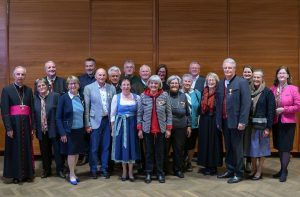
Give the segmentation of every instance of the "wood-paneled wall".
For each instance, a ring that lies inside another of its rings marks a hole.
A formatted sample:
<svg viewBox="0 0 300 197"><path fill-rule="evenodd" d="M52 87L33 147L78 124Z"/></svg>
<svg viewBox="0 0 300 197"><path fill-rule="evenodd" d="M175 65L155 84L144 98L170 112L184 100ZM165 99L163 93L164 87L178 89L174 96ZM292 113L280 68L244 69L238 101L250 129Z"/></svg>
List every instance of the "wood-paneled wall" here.
<svg viewBox="0 0 300 197"><path fill-rule="evenodd" d="M0 88L12 81L10 74L13 68L18 65L26 65L28 72L26 82L31 86L36 78L44 76L44 63L50 59L56 62L58 75L65 77L71 74L78 75L83 72L83 62L86 57L94 57L97 61L97 66L107 68L112 65L122 66L125 59L134 59L138 69L139 65L146 63L150 65L154 73L156 65L163 63L168 65L169 73L181 75L188 71L188 66L191 61L197 61L202 65L201 70L202 75L206 75L209 71L213 71L222 76L221 66L223 59L230 56L236 59L238 64L238 70L240 74L243 65L250 64L257 68L265 69L265 78L269 87L273 82L276 67L280 65L288 65L293 75L293 83L299 86L300 66L300 33L299 29L300 15L299 0L269 0L251 1L229 0L71 0L0 0ZM300 143L299 126L297 126L297 133L295 138L294 151L300 152ZM0 151L4 146L4 132L2 122L0 128ZM38 150L37 144L35 140L35 149Z"/></svg>

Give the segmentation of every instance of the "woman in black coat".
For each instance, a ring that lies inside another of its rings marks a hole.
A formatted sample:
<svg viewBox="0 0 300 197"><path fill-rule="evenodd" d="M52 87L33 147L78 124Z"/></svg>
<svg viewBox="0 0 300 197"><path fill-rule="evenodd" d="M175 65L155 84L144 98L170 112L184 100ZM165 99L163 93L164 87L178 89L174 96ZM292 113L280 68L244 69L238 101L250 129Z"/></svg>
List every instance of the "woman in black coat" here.
<svg viewBox="0 0 300 197"><path fill-rule="evenodd" d="M48 86L48 82L43 78L36 80L35 85L38 93L34 95L34 111L36 127L36 135L39 141L42 160L43 172L42 170L41 178L46 178L52 175L51 171L52 155L52 146L54 150L54 155L56 166L56 172L59 177L64 178L62 160L60 152L59 140L58 136L59 136L57 131L55 118L56 112L57 103L58 103L59 94L55 92L50 92Z"/></svg>

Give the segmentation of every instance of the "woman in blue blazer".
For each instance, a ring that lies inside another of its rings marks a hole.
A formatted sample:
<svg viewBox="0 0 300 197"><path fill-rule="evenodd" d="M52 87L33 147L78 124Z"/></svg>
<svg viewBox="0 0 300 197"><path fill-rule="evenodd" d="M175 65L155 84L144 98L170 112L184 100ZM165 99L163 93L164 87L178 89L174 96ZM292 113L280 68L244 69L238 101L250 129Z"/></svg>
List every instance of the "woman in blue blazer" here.
<svg viewBox="0 0 300 197"><path fill-rule="evenodd" d="M82 100L79 95L79 82L78 78L74 76L67 77L67 86L69 91L63 95L59 98L56 116L58 130L60 134L61 138L61 153L68 155L68 164L70 171L69 178L69 182L73 185L77 185L79 180L75 174L75 168L78 158L79 153L83 153L85 148L84 133L84 105Z"/></svg>

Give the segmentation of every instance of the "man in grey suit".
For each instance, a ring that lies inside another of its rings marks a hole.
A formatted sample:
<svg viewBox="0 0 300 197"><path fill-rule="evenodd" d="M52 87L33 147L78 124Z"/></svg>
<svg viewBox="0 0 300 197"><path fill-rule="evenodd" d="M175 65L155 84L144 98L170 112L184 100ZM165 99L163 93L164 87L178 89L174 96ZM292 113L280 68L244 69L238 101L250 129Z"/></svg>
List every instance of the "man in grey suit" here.
<svg viewBox="0 0 300 197"><path fill-rule="evenodd" d="M248 118L250 109L251 101L251 96L248 83L246 80L240 77L236 76L236 61L230 58L226 58L223 63L223 68L225 79L219 81L217 89L216 98L216 117L217 127L223 132L225 144L226 152L226 156L225 161L227 169L225 173L218 176L218 178L231 178L226 182L231 183L236 183L240 182L243 178L244 171L243 164L243 139L245 127L248 122Z"/></svg>
<svg viewBox="0 0 300 197"><path fill-rule="evenodd" d="M98 150L100 146L101 152L101 164L100 175L108 179L110 176L107 170L109 155L110 137L111 133L110 128L110 122L109 118L110 112L110 107L113 96L117 93L114 86L106 83L107 75L106 71L101 68L97 70L95 75L96 81L84 87L85 113L85 127L87 132L90 133L90 156L89 163L90 167L91 177L95 179L97 178Z"/></svg>

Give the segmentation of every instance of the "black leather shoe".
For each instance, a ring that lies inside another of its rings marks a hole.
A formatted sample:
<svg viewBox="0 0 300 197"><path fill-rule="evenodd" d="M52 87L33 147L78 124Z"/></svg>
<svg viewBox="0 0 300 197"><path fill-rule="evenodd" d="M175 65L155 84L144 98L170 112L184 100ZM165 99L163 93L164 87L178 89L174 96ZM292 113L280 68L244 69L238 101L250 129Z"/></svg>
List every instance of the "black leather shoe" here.
<svg viewBox="0 0 300 197"><path fill-rule="evenodd" d="M119 179L124 182L125 180L126 182L127 177L120 176Z"/></svg>
<svg viewBox="0 0 300 197"><path fill-rule="evenodd" d="M144 182L148 184L151 183L152 179L151 178L151 174L149 173L147 173L145 177Z"/></svg>
<svg viewBox="0 0 300 197"><path fill-rule="evenodd" d="M66 176L62 171L58 171L60 172L57 172L57 176L64 179L66 178Z"/></svg>
<svg viewBox="0 0 300 197"><path fill-rule="evenodd" d="M287 173L282 172L280 177L279 180L281 182L286 182L287 178Z"/></svg>
<svg viewBox="0 0 300 197"><path fill-rule="evenodd" d="M184 178L184 174L180 171L176 171L178 172L175 172L175 176L176 176L180 178Z"/></svg>
<svg viewBox="0 0 300 197"><path fill-rule="evenodd" d="M51 176L52 175L51 172L43 171L41 175L41 178L46 178Z"/></svg>
<svg viewBox="0 0 300 197"><path fill-rule="evenodd" d="M227 171L226 172L222 174L217 176L217 178L231 178L235 175L231 172Z"/></svg>
<svg viewBox="0 0 300 197"><path fill-rule="evenodd" d="M97 173L92 173L91 171L90 176L92 179L97 179L98 178Z"/></svg>
<svg viewBox="0 0 300 197"><path fill-rule="evenodd" d="M165 183L165 176L163 175L158 175L158 182L161 183Z"/></svg>
<svg viewBox="0 0 300 197"><path fill-rule="evenodd" d="M241 179L243 178L235 176L231 178L227 181L227 183L232 184L233 183L237 183L243 180Z"/></svg>
<svg viewBox="0 0 300 197"><path fill-rule="evenodd" d="M131 177L129 177L129 181L132 182L136 181L135 180L135 177L133 176Z"/></svg>
<svg viewBox="0 0 300 197"><path fill-rule="evenodd" d="M110 174L106 171L102 171L100 174L102 178L103 176L105 179L109 179L110 178Z"/></svg>
<svg viewBox="0 0 300 197"><path fill-rule="evenodd" d="M12 180L12 183L16 184L20 183L20 180L15 178Z"/></svg>

